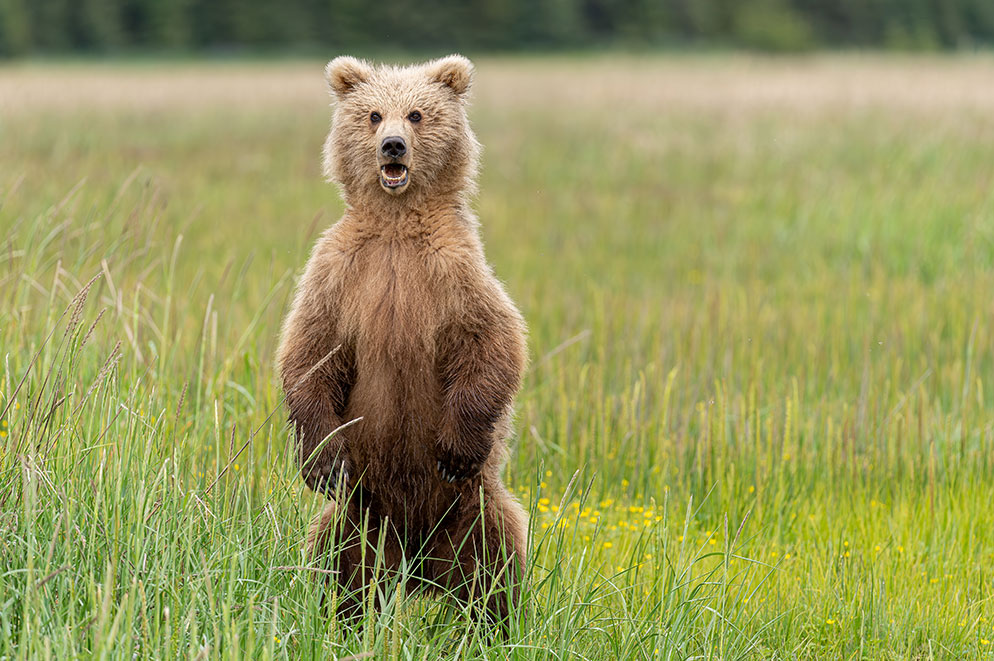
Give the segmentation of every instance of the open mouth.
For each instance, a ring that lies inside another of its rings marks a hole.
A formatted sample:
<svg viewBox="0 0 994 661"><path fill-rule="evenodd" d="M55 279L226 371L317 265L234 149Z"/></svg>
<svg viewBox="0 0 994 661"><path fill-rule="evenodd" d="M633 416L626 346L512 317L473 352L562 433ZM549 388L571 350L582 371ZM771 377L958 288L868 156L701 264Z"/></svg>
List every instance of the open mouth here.
<svg viewBox="0 0 994 661"><path fill-rule="evenodd" d="M408 181L408 172L407 167L399 163L392 163L381 166L380 170L381 176L381 184L385 187L391 189L399 188L405 185Z"/></svg>

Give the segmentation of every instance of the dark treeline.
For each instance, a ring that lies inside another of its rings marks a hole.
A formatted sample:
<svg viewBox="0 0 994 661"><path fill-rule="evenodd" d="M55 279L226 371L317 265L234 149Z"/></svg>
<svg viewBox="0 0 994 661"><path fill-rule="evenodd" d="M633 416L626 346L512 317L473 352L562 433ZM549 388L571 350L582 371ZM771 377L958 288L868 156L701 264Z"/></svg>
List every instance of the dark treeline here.
<svg viewBox="0 0 994 661"><path fill-rule="evenodd" d="M822 47L857 47L910 49L952 49L994 45L994 0L417 0L372 3L355 0L0 0L0 56L40 53L145 51L160 52L255 50L421 50L460 49L474 51L605 48L666 48L719 46L788 51Z"/></svg>

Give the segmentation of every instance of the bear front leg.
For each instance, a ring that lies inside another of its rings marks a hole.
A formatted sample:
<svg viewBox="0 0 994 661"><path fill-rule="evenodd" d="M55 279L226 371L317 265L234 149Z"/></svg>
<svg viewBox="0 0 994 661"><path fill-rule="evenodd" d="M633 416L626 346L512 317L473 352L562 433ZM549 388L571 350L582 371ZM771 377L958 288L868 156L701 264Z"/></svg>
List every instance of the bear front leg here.
<svg viewBox="0 0 994 661"><path fill-rule="evenodd" d="M438 456L437 467L443 479L450 483L467 479L478 474L493 449L495 425L508 409L518 388L525 363L523 333L520 329L520 322L511 316L485 315L447 327L440 338L438 371L444 394L443 418L438 438Z"/></svg>
<svg viewBox="0 0 994 661"><path fill-rule="evenodd" d="M310 347L308 351L297 354L290 352L284 353L281 367L290 421L294 427L299 467L306 484L315 491L331 496L339 485L347 483L350 468L346 450L347 434L336 430L344 424L342 416L354 376L354 369L351 351L342 344L330 355L317 353L314 349L323 347Z"/></svg>

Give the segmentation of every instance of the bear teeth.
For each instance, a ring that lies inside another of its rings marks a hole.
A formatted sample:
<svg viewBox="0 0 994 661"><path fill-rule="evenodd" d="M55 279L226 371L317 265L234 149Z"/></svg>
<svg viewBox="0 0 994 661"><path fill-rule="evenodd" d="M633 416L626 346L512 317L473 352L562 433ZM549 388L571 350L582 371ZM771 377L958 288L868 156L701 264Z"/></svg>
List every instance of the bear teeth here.
<svg viewBox="0 0 994 661"><path fill-rule="evenodd" d="M406 183L408 174L406 166L399 164L392 163L381 167L381 180L384 185L388 187L398 187Z"/></svg>

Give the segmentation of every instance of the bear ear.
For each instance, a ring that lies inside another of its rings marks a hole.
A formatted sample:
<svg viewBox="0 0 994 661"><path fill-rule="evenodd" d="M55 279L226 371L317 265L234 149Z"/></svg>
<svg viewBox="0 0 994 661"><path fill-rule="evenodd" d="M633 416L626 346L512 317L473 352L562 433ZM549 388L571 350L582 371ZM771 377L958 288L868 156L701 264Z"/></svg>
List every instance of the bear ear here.
<svg viewBox="0 0 994 661"><path fill-rule="evenodd" d="M450 88L458 96L463 96L469 91L472 81L474 68L470 60L460 55L455 54L427 63L427 69L429 78Z"/></svg>
<svg viewBox="0 0 994 661"><path fill-rule="evenodd" d="M373 68L366 62L350 56L339 56L328 63L325 69L326 80L332 92L340 98L345 96L357 85L370 79L373 74Z"/></svg>

